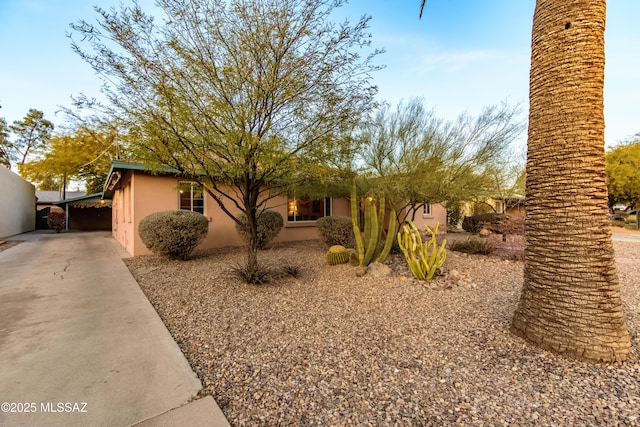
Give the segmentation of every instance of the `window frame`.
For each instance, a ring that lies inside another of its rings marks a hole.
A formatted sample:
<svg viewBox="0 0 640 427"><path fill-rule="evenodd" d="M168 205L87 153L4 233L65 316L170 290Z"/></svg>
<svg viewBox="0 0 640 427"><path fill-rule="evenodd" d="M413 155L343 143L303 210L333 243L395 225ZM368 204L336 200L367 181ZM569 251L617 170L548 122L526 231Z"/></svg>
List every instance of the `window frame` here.
<svg viewBox="0 0 640 427"><path fill-rule="evenodd" d="M315 224L317 220L324 217L331 216L333 204L331 197L327 197L323 199L309 199L304 200L312 205L318 202L324 202L324 209L320 209L322 214L315 219L296 219L298 210L297 201L303 198L298 198L294 195L293 197L287 197L287 208L286 215L287 223L292 225L297 224ZM290 213L293 212L293 219L291 219Z"/></svg>
<svg viewBox="0 0 640 427"><path fill-rule="evenodd" d="M196 212L205 215L205 206L206 208L204 186L196 181L184 180L179 180L177 187L178 206L178 210L182 210ZM189 184L189 190L190 194L189 201L190 208L183 208L182 202L183 200L181 187ZM194 198L194 187L200 187L201 198ZM199 210L194 202L196 200L202 200L201 211Z"/></svg>
<svg viewBox="0 0 640 427"><path fill-rule="evenodd" d="M433 217L433 211L431 203L427 203L429 202L423 204L423 210L422 214L423 218L428 218Z"/></svg>

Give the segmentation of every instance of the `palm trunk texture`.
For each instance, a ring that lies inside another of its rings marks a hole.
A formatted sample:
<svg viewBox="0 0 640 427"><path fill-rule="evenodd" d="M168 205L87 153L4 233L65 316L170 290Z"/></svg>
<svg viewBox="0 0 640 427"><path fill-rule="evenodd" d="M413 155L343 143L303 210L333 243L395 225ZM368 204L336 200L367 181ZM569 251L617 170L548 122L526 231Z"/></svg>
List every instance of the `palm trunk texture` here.
<svg viewBox="0 0 640 427"><path fill-rule="evenodd" d="M611 362L624 360L629 353L630 341L623 313L610 229L605 178L603 89L604 83L604 37L606 0L537 0L532 35L526 200L526 239L523 291L512 322L512 332L541 347L569 357L591 361Z"/></svg>

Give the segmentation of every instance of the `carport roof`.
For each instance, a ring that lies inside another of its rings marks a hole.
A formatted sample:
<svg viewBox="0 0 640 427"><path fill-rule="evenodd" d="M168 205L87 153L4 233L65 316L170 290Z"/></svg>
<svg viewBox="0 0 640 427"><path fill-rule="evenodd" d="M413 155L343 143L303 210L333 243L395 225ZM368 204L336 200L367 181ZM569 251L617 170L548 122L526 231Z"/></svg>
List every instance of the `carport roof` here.
<svg viewBox="0 0 640 427"><path fill-rule="evenodd" d="M84 208L91 207L111 207L111 201L103 199L103 193L101 192L78 197L70 198L53 202L54 205L64 208L68 205L74 207Z"/></svg>

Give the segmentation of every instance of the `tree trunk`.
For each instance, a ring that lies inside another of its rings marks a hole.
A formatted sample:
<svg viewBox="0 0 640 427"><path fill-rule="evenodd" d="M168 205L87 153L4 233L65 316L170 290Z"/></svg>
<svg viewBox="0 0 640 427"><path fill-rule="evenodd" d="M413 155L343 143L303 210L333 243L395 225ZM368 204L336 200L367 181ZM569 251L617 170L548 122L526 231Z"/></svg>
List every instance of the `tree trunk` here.
<svg viewBox="0 0 640 427"><path fill-rule="evenodd" d="M604 114L603 109L605 0L537 0L532 35L532 60L530 78L530 103L527 165L524 282L521 298L512 322L512 331L541 347L573 358L607 362L624 360L629 353L630 341L623 313L610 230L605 179L604 146Z"/></svg>
<svg viewBox="0 0 640 427"><path fill-rule="evenodd" d="M256 209L254 204L253 208L247 209L247 226L249 234L249 238L247 244L247 267L248 271L258 271L258 247L257 228Z"/></svg>

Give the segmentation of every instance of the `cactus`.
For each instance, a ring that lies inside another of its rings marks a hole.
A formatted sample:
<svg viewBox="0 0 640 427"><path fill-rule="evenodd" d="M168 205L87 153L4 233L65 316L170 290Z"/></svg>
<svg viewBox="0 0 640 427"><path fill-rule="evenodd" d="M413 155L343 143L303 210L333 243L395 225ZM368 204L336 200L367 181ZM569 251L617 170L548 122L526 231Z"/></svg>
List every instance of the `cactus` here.
<svg viewBox="0 0 640 427"><path fill-rule="evenodd" d="M409 220L408 225L404 224L402 232L398 232L397 237L400 248L403 253L411 271L418 280L430 280L433 276L438 268L442 266L446 259L445 239L439 249L437 246L436 237L439 224L436 224L435 231L425 225L427 231L431 234L431 239L423 243L422 238L418 230L413 223Z"/></svg>
<svg viewBox="0 0 640 427"><path fill-rule="evenodd" d="M369 197L365 199L364 204L365 219L364 220L364 237L361 235L360 228L358 201L356 191L355 179L351 189L351 213L356 243L356 252L359 266L367 266L374 261L383 263L386 259L391 249L397 228L397 221L395 209L391 209L388 229L383 243L384 220L385 214L385 200L384 196L380 197L378 208L373 198Z"/></svg>
<svg viewBox="0 0 640 427"><path fill-rule="evenodd" d="M343 246L339 245L335 245L330 247L326 255L326 260L329 265L335 265L347 263L349 261L350 255L349 251Z"/></svg>

